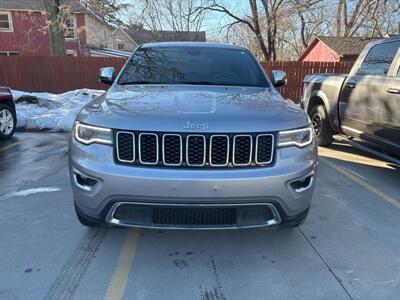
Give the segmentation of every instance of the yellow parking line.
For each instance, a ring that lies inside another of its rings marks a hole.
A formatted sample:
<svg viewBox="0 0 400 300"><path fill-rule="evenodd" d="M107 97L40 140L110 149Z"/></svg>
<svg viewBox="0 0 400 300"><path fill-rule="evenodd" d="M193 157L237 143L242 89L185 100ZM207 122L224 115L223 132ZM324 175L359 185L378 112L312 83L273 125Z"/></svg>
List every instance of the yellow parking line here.
<svg viewBox="0 0 400 300"><path fill-rule="evenodd" d="M4 151L17 145L22 143L22 141L19 141L14 143L4 147L0 149L0 152Z"/></svg>
<svg viewBox="0 0 400 300"><path fill-rule="evenodd" d="M366 189L371 192L398 208L400 208L400 202L394 198L390 196L378 189L373 186L372 186L362 179L354 175L350 172L335 164L323 158L318 158L339 173L345 176L353 181L357 183Z"/></svg>
<svg viewBox="0 0 400 300"><path fill-rule="evenodd" d="M135 255L138 240L140 232L140 230L136 229L130 229L125 240L123 245L115 268L108 286L106 294L104 300L119 300L123 298L132 262Z"/></svg>

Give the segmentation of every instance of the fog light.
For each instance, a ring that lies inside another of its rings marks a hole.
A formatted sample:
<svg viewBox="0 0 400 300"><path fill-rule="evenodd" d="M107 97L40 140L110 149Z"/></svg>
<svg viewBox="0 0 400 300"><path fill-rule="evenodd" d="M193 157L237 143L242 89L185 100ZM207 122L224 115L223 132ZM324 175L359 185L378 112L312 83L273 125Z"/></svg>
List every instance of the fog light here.
<svg viewBox="0 0 400 300"><path fill-rule="evenodd" d="M92 177L90 177L81 173L74 172L74 176L75 184L80 188L87 191L91 191L96 185L98 181L98 180Z"/></svg>
<svg viewBox="0 0 400 300"><path fill-rule="evenodd" d="M296 180L291 182L290 185L296 192L302 192L310 188L312 188L311 187L313 183L313 175L311 175L298 180Z"/></svg>

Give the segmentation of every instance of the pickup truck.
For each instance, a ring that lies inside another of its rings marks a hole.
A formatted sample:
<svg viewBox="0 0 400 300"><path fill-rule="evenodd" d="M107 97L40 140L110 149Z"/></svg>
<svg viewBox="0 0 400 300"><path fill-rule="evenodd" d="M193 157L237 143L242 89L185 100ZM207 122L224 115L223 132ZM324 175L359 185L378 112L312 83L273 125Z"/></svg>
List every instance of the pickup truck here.
<svg viewBox="0 0 400 300"><path fill-rule="evenodd" d="M400 37L377 40L368 44L359 56L348 75L332 74L316 74L305 76L301 104L310 117L317 137L318 145L327 147L332 141L334 134L343 134L364 141L378 149L395 155L400 153Z"/></svg>

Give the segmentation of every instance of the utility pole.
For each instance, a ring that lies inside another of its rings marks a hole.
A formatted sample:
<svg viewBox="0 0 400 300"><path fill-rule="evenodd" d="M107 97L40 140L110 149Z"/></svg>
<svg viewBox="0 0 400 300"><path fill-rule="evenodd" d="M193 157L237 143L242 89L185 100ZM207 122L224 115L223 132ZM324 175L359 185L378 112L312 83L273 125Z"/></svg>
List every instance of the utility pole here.
<svg viewBox="0 0 400 300"><path fill-rule="evenodd" d="M53 56L61 56L65 55L65 37L64 30L61 23L60 10L60 0L43 0L44 9L45 9L48 26L49 34L50 36L51 52Z"/></svg>

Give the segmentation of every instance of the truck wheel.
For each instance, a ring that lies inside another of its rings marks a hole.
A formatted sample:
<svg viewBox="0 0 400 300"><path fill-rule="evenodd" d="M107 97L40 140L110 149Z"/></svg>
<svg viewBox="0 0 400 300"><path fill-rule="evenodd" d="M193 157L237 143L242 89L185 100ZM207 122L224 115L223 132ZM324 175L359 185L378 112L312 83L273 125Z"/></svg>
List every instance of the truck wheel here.
<svg viewBox="0 0 400 300"><path fill-rule="evenodd" d="M317 142L319 146L328 146L332 143L333 137L333 132L328 119L327 113L324 106L322 105L316 105L311 111L310 116L314 130L315 133L317 137Z"/></svg>
<svg viewBox="0 0 400 300"><path fill-rule="evenodd" d="M96 223L92 221L82 214L79 211L75 204L75 209L76 215L79 221L83 226L90 227L97 227L100 226Z"/></svg>
<svg viewBox="0 0 400 300"><path fill-rule="evenodd" d="M5 104L0 104L0 140L5 139L10 139L13 134L14 133L16 124L15 123L15 116L12 109L7 105Z"/></svg>

